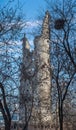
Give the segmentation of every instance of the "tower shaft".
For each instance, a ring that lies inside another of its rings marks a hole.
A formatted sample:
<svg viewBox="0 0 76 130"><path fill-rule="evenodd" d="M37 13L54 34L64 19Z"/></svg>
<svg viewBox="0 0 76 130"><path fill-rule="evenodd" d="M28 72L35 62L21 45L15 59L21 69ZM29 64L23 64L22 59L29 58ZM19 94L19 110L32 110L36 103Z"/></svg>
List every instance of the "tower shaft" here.
<svg viewBox="0 0 76 130"><path fill-rule="evenodd" d="M24 107L27 106L27 108L29 114L30 109L28 109L30 107L31 101L31 97L29 101L29 99L27 95L29 95L27 94L31 95L30 92L32 93L30 90L32 89L33 91L33 107L30 116L31 114L31 117L28 125L28 130L42 130L40 129L50 130L51 124L51 79L50 62L50 16L48 12L46 12L46 14L44 18L42 27L42 31L40 36L35 37L34 44L35 48L34 49L34 66L30 65L33 62L29 54L32 54L30 53L29 52L29 43L28 45L27 40L24 36L23 43L23 62L24 66L23 67L23 71L21 81L21 97L25 96L24 97L24 100L25 98L27 102L23 102ZM33 68L35 72L35 74L33 78L32 76L33 84L31 85L29 84L30 79L28 77L29 71L32 67ZM26 113L25 118L27 115L27 113ZM21 109L23 107L22 105ZM26 111L25 109L25 112L28 112ZM25 67L25 72L24 70ZM28 94L26 93L28 92ZM27 100L26 98L27 96ZM23 112L24 113L24 109ZM32 88L31 87L32 85ZM28 117L27 118L28 120Z"/></svg>
<svg viewBox="0 0 76 130"><path fill-rule="evenodd" d="M41 36L36 37L35 40L35 56L36 72L37 70L36 75L36 86L37 90L36 91L37 95L36 97L38 102L37 106L38 104L38 115L39 115L38 119L39 123L38 121L39 125L41 125L43 127L50 127L51 123L51 95L50 97L51 93L51 80L50 65L50 42L49 44L50 38L50 16L48 12L47 11L44 19L42 28L42 32Z"/></svg>

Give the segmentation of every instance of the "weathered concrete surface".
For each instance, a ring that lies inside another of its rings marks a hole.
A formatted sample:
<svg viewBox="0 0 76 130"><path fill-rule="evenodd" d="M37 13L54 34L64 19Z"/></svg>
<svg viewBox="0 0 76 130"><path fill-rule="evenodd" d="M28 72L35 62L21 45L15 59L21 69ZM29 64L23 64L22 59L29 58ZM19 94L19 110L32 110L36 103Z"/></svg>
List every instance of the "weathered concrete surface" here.
<svg viewBox="0 0 76 130"><path fill-rule="evenodd" d="M50 16L48 12L46 12L46 14L44 18L42 27L42 31L40 36L35 37L34 44L35 48L34 49L34 66L35 72L36 70L34 77L33 76L34 82L32 90L33 88L33 106L32 110L31 117L29 124L29 126L28 130L41 130L41 129L45 130L49 130L51 126L51 93L51 75L50 58ZM26 38L24 36L23 42L23 72L21 78L21 90L20 88L21 94L22 96L19 97L25 98L27 93L27 86L29 85L28 93L32 94L30 92L31 89L29 88L31 87L28 80L27 79L27 74L31 68L28 68L28 66L30 62L32 57L29 57L30 52L29 50L30 48ZM23 74L25 69L24 68L27 68L26 70L25 77ZM22 105L22 110L24 114L25 109ZM25 105L29 107L28 103ZM21 117L23 115L25 115L21 113ZM27 117L27 113L25 113L26 115ZM24 106L24 101L23 104ZM29 110L28 108L27 110ZM29 100L28 101L29 103Z"/></svg>
<svg viewBox="0 0 76 130"><path fill-rule="evenodd" d="M50 42L49 44L50 38L50 16L48 12L47 11L43 22L42 29L42 31L41 36L36 37L34 42L35 46L35 60L36 70L37 70L35 82L36 82L36 88L37 88L35 92L36 97L34 96L37 107L35 109L37 110L33 110L33 114L35 114L35 122L39 125L44 128L50 128L51 124L51 98L50 94L51 96L51 77L50 60Z"/></svg>

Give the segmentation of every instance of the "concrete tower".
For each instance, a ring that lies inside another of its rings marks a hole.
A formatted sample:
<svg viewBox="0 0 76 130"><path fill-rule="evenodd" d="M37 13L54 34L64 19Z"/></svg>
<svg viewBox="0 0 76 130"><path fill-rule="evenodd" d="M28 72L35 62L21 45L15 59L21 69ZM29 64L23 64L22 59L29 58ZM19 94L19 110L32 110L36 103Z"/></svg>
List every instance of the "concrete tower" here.
<svg viewBox="0 0 76 130"><path fill-rule="evenodd" d="M22 48L23 46L22 50L23 54L22 55L22 60L21 73L20 88L20 121L23 123L27 122L28 118L30 113L29 114L30 108L31 103L30 105L31 99L31 90L30 79L31 67L31 63L32 57L31 59L30 45L26 37L25 38L25 33L24 36L22 40L23 44L22 42Z"/></svg>
<svg viewBox="0 0 76 130"><path fill-rule="evenodd" d="M36 102L38 109L38 120L36 117L35 120L37 119L39 127L43 128L43 129L47 128L46 129L51 127L51 100L50 102L51 98L51 76L50 67L51 69L50 64L50 15L48 11L47 10L45 17L43 21L41 36L37 36L35 39L34 43L35 47L35 58L36 72L37 70L35 82L36 82L36 95L35 93L36 98Z"/></svg>
<svg viewBox="0 0 76 130"><path fill-rule="evenodd" d="M47 11L43 21L42 30L41 35L36 37L35 36L34 45L34 49L33 56L35 57L31 57L30 47L28 41L24 35L23 42L23 63L22 70L21 81L20 92L20 96L21 100L20 100L22 104L21 106L22 114L20 115L24 115L24 110L25 112L26 110L25 115L28 119L27 115L30 115L26 113L28 112L29 114L30 110L31 98L29 103L29 97L27 95L31 95L31 88L29 74L30 76L30 71L33 67L33 69L35 72L35 74L33 78L32 76L33 82L32 86L33 92L33 106L31 116L29 123L29 125L28 130L39 130L43 129L47 130L50 129L51 125L51 95L51 78L50 55L50 15L48 11ZM33 63L32 59L34 59L34 63L33 65L30 63ZM25 110L25 106L29 107ZM26 101L26 105L25 103L24 101ZM22 118L21 121L23 118L22 116ZM24 100L25 98L26 100ZM27 99L26 98L27 96Z"/></svg>

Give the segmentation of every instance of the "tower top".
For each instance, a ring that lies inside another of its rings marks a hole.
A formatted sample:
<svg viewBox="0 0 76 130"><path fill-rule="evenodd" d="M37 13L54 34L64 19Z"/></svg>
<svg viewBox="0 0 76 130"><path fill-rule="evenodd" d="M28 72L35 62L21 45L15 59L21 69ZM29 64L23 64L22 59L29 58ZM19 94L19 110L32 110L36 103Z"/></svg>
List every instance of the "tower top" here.
<svg viewBox="0 0 76 130"><path fill-rule="evenodd" d="M24 37L22 38L23 44L24 49L26 49L30 50L30 45L27 38L26 39L26 34L24 32Z"/></svg>
<svg viewBox="0 0 76 130"><path fill-rule="evenodd" d="M43 22L42 29L42 33L43 37L48 38L50 38L50 15L49 11L46 11L45 16Z"/></svg>
<svg viewBox="0 0 76 130"><path fill-rule="evenodd" d="M45 16L51 17L50 16L50 14L48 10L45 12Z"/></svg>

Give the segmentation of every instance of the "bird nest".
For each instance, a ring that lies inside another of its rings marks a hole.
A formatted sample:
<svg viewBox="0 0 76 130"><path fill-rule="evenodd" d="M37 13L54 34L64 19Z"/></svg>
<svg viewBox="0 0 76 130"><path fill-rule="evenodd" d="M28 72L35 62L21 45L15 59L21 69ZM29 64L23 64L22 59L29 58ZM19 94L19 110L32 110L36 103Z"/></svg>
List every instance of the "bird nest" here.
<svg viewBox="0 0 76 130"><path fill-rule="evenodd" d="M59 19L55 20L55 27L54 25L55 29L59 30L64 28L64 26L65 20L63 19Z"/></svg>

